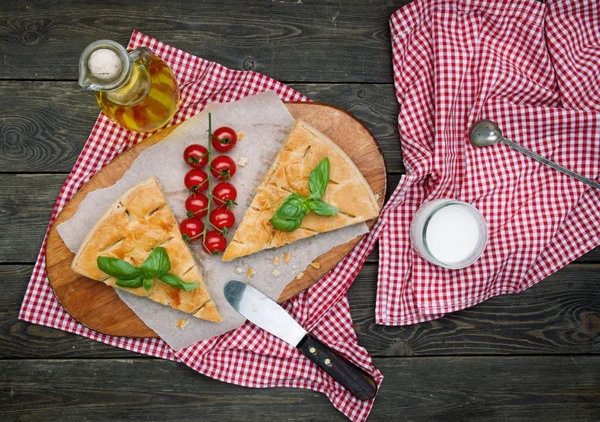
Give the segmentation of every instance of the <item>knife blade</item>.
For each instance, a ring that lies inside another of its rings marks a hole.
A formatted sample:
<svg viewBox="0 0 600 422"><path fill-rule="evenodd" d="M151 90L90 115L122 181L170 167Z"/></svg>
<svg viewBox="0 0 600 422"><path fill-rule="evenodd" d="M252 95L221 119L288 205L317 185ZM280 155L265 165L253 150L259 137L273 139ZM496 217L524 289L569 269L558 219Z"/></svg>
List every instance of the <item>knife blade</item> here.
<svg viewBox="0 0 600 422"><path fill-rule="evenodd" d="M313 337L303 328L281 307L274 301L255 288L245 283L235 280L231 280L224 286L224 296L231 306L238 312L254 324L281 339L296 348L349 391L361 400L369 400L374 398L377 392L377 386L374 379L361 369Z"/></svg>

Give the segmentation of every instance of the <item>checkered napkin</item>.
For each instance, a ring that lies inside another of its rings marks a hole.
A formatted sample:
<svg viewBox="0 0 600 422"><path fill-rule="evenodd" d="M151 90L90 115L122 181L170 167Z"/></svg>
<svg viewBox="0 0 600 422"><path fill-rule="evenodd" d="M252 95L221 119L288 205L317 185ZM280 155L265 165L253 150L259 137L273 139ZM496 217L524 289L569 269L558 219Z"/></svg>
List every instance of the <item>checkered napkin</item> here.
<svg viewBox="0 0 600 422"><path fill-rule="evenodd" d="M248 323L236 330L175 352L161 339L138 339L109 336L92 331L76 321L62 308L50 288L45 271L46 238L45 237L21 308L19 319L71 332L118 347L156 357L182 362L201 373L223 381L256 388L277 387L305 388L325 393L336 408L353 421L366 420L374 401L361 401L357 399L310 362L293 347ZM269 90L276 92L283 101L310 101L307 97L269 77L253 72L235 71L188 54L141 33L134 31L128 49L146 46L168 63L179 81L182 97L180 108L172 123L179 123L200 112L207 104L234 101L250 95ZM366 350L358 346L346 293L354 277L342 277L349 270L345 266L333 270L319 283L286 303L283 307L318 338L373 375L379 385L384 377L373 365ZM101 113L79 158L61 190L51 218L51 224L62 208L78 189L93 175L120 153L143 139L145 135L130 132L114 124Z"/></svg>
<svg viewBox="0 0 600 422"><path fill-rule="evenodd" d="M533 160L502 144L481 148L474 148L468 141L468 127L480 118L496 121L509 139L589 178L596 179L600 171L600 4L596 1L549 1L544 4L536 1L418 0L393 14L390 21L392 38L394 81L400 107L399 124L406 172L370 235L361 241L360 250L369 252L378 238L380 247L376 319L379 324L397 325L410 324L437 318L447 313L469 307L496 295L517 293L533 285L600 244L600 192ZM490 227L489 243L483 255L473 266L460 270L449 270L432 265L417 255L410 245L409 228L412 216L424 201L437 198L454 198L471 203L483 213Z"/></svg>

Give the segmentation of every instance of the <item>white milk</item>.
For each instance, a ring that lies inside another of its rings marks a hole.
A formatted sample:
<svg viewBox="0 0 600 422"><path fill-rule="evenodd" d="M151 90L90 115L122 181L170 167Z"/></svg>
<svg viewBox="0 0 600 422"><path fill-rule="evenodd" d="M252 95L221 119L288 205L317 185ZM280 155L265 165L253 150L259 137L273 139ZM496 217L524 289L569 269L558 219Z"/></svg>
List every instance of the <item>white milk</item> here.
<svg viewBox="0 0 600 422"><path fill-rule="evenodd" d="M446 268L455 269L463 268L475 262L482 253L487 242L487 225L481 213L473 206L464 202L447 199L439 199L423 204L415 214L411 223L411 243L420 255L428 261Z"/></svg>
<svg viewBox="0 0 600 422"><path fill-rule="evenodd" d="M481 233L477 222L474 216L462 205L447 205L432 215L425 230L426 243L430 252L438 261L449 264L456 264L463 261L473 254L477 247Z"/></svg>

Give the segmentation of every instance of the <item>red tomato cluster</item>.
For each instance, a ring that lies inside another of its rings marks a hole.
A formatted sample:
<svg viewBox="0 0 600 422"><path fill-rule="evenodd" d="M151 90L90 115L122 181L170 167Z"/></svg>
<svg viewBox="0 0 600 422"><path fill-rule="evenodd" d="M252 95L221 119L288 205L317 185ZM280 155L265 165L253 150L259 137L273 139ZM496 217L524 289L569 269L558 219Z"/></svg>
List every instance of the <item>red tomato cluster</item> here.
<svg viewBox="0 0 600 422"><path fill-rule="evenodd" d="M188 217L181 222L180 227L184 240L188 242L202 241L204 251L210 254L216 254L225 250L227 243L226 238L228 231L235 223L235 216L228 208L237 205L235 201L237 194L235 186L227 181L236 173L236 164L229 156L221 155L214 157L209 165L210 173L215 179L222 180L212 190L212 196L210 200L205 193L209 186L209 176L202 168L208 163L209 155L207 148L198 144L191 144L185 150L183 156L184 160L192 169L188 171L183 181L190 194L185 203ZM213 132L211 140L212 147L221 152L228 152L237 144L237 133L228 127L222 127ZM201 219L206 217L212 201L215 206L204 223ZM204 228L210 228L207 232Z"/></svg>

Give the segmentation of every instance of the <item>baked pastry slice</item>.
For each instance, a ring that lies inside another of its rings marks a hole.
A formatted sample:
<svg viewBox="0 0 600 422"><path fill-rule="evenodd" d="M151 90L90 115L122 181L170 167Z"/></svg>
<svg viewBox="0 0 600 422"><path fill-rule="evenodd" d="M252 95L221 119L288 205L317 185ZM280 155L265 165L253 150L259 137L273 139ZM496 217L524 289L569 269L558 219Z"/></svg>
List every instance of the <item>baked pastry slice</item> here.
<svg viewBox="0 0 600 422"><path fill-rule="evenodd" d="M208 321L221 322L221 318L204 284L191 252L182 238L177 222L155 177L150 177L130 189L113 205L107 211L90 231L77 253L72 264L73 271L89 278L101 281L108 285L151 300ZM117 258L139 267L157 245L166 249L171 265L170 273L178 277L185 282L198 282L201 286L191 291L182 290L155 279L152 288L147 291L143 287L131 288L117 286L115 278L107 275L98 268L97 261L98 255Z"/></svg>
<svg viewBox="0 0 600 422"><path fill-rule="evenodd" d="M370 220L378 216L379 206L369 185L357 167L341 148L330 139L313 127L303 121L298 120L260 186L254 199L240 223L231 242L224 252L223 260L227 261L266 249L279 247L301 239ZM298 193L306 198L310 195L308 183L310 173L326 156L329 160L330 166L329 182L322 198L323 201L338 208L339 212L334 216L321 216L310 211L302 220L300 227L290 232L275 229L269 221L284 200L292 193Z"/></svg>

